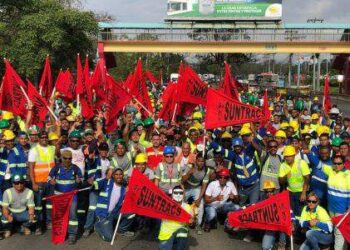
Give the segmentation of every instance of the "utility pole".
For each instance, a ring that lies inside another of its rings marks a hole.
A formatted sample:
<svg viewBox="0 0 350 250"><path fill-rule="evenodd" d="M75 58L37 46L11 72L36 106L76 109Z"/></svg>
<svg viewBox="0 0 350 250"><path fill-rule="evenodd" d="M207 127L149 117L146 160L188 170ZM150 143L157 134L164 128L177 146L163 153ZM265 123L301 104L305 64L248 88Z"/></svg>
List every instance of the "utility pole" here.
<svg viewBox="0 0 350 250"><path fill-rule="evenodd" d="M292 61L293 55L292 52L289 56L289 66L288 71L289 69L288 74L288 87L291 87L292 69Z"/></svg>
<svg viewBox="0 0 350 250"><path fill-rule="evenodd" d="M316 59L317 61L316 56L314 53L313 58L313 74L312 89L314 93L316 89Z"/></svg>
<svg viewBox="0 0 350 250"><path fill-rule="evenodd" d="M317 72L317 84L316 91L320 91L320 83L321 69L321 65L320 54L316 54L317 58L317 67L318 65Z"/></svg>

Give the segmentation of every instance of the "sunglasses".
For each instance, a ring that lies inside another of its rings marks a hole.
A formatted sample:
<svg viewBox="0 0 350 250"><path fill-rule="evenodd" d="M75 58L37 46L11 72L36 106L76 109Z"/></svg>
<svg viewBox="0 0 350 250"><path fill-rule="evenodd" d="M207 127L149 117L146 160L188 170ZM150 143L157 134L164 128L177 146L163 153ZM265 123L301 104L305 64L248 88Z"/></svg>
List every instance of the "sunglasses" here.
<svg viewBox="0 0 350 250"><path fill-rule="evenodd" d="M72 160L72 158L69 158L63 157L63 160Z"/></svg>
<svg viewBox="0 0 350 250"><path fill-rule="evenodd" d="M334 162L333 164L337 166L343 165L343 162Z"/></svg>
<svg viewBox="0 0 350 250"><path fill-rule="evenodd" d="M166 155L165 158L173 158L175 156L171 155Z"/></svg>
<svg viewBox="0 0 350 250"><path fill-rule="evenodd" d="M15 185L23 185L24 183L25 182L17 181L12 183Z"/></svg>
<svg viewBox="0 0 350 250"><path fill-rule="evenodd" d="M178 195L183 195L183 191L174 191L173 194Z"/></svg>
<svg viewBox="0 0 350 250"><path fill-rule="evenodd" d="M274 191L272 190L266 190L265 193L274 193Z"/></svg>
<svg viewBox="0 0 350 250"><path fill-rule="evenodd" d="M307 203L314 204L315 204L319 201L313 200L307 200Z"/></svg>
<svg viewBox="0 0 350 250"><path fill-rule="evenodd" d="M81 142L78 140L70 140L71 142L76 143Z"/></svg>
<svg viewBox="0 0 350 250"><path fill-rule="evenodd" d="M273 148L277 148L279 146L275 145L271 145L268 147L272 149Z"/></svg>

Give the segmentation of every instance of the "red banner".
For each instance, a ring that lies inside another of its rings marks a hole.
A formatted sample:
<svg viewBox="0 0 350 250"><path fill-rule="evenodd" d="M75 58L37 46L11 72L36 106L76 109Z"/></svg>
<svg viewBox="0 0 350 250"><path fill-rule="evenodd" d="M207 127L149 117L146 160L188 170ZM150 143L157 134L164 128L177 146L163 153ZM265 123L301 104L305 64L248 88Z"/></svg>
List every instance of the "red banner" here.
<svg viewBox="0 0 350 250"><path fill-rule="evenodd" d="M63 94L66 99L70 101L74 100L75 98L76 89L76 85L72 74L71 73L69 69L68 69L64 72L60 71L56 81L56 89L59 93Z"/></svg>
<svg viewBox="0 0 350 250"><path fill-rule="evenodd" d="M161 82L153 75L153 73L148 70L147 69L144 73L145 77L152 83L157 83Z"/></svg>
<svg viewBox="0 0 350 250"><path fill-rule="evenodd" d="M32 125L36 125L42 128L43 128L45 120L45 118L48 112L48 104L47 102L39 93L29 80L28 81L28 96L31 101L33 105L32 112L32 116L31 123Z"/></svg>
<svg viewBox="0 0 350 250"><path fill-rule="evenodd" d="M329 76L328 74L325 78L324 92L323 101L323 107L326 113L330 113L329 112L332 107L332 105L330 95L330 91Z"/></svg>
<svg viewBox="0 0 350 250"><path fill-rule="evenodd" d="M77 193L77 191L73 191L71 192L70 192L58 195L47 197L48 200L49 198L52 202L52 221L51 242L54 244L59 244L64 242L65 240L68 227L68 222L71 204L75 194Z"/></svg>
<svg viewBox="0 0 350 250"><path fill-rule="evenodd" d="M350 242L350 215L347 215L347 216L344 220L339 226L338 228L345 239L349 244ZM332 221L335 226L341 221L346 214L344 215L337 216L332 218Z"/></svg>
<svg viewBox="0 0 350 250"><path fill-rule="evenodd" d="M185 211L182 207L168 196L162 191L152 182L144 175L135 168L129 181L128 191L127 191L123 205L121 209L121 213L132 213L148 217L159 219L163 219L181 222L188 223L192 216Z"/></svg>
<svg viewBox="0 0 350 250"><path fill-rule="evenodd" d="M230 97L235 100L239 101L239 96L236 80L232 78L231 73L230 67L225 61L225 74L223 83L221 89L224 92L222 93Z"/></svg>
<svg viewBox="0 0 350 250"><path fill-rule="evenodd" d="M52 84L52 76L50 63L49 58L47 55L45 62L45 64L42 76L39 84L39 88L41 91L42 96L43 96L47 99L45 100L49 100L51 96L53 88Z"/></svg>
<svg viewBox="0 0 350 250"><path fill-rule="evenodd" d="M246 104L244 104L238 101L234 100L218 91L209 88L208 92L207 105L207 109L205 125L206 129L212 129L220 127L247 123L254 122L258 122L262 120L263 116L263 111L259 108Z"/></svg>
<svg viewBox="0 0 350 250"><path fill-rule="evenodd" d="M228 223L233 227L258 229L276 231L283 232L290 236L292 233L292 225L290 208L289 193L288 191L283 191L285 192L280 193L240 211L234 212L229 213L228 218Z"/></svg>
<svg viewBox="0 0 350 250"><path fill-rule="evenodd" d="M171 120L173 116L175 111L176 101L177 89L177 85L175 84L169 84L163 93L162 98L163 105L162 108L159 113L159 118L160 118L166 121L170 121Z"/></svg>
<svg viewBox="0 0 350 250"><path fill-rule="evenodd" d="M193 70L191 67L187 66L186 67L182 76L181 74L178 80L178 93L182 93L176 97L178 97L178 102L183 102L206 106L207 99L206 101L207 97L208 86L204 83L202 81L199 77Z"/></svg>

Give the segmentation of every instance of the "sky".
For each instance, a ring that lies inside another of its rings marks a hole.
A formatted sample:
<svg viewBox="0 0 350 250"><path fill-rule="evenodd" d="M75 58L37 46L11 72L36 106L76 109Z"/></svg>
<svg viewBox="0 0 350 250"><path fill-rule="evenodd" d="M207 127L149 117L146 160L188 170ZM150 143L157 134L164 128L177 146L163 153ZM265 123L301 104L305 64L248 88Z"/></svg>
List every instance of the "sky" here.
<svg viewBox="0 0 350 250"><path fill-rule="evenodd" d="M166 14L167 0L86 0L82 0L84 8L97 12L107 12L119 21L124 22L162 22ZM301 23L305 22L310 18L321 18L325 19L325 22L334 23L350 23L350 16L348 12L350 8L350 0L283 0L283 22L296 23L294 22Z"/></svg>

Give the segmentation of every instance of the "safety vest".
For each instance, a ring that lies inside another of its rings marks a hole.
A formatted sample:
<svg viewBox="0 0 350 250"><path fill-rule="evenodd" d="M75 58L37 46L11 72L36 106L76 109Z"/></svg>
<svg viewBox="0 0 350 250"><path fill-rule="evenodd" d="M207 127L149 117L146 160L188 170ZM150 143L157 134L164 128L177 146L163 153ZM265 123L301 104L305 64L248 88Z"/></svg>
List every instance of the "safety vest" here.
<svg viewBox="0 0 350 250"><path fill-rule="evenodd" d="M125 176L128 171L130 167L128 168L123 169L122 167L123 166L119 166L118 162L113 156L112 159L112 166L115 168L120 168L124 170L123 171L123 172ZM128 159L130 161L130 165L131 167L133 163L132 162L132 157L130 152L127 152L126 155Z"/></svg>
<svg viewBox="0 0 350 250"><path fill-rule="evenodd" d="M8 189L4 192L7 194L8 198L8 203L2 203L2 206L7 207L13 213L21 213L25 211L26 211L27 207L20 208L16 209L17 208L11 208L11 205L13 201L13 200L11 189L11 188L9 189ZM34 194L32 190L29 190L28 194L27 192L26 201L28 202ZM32 208L36 205L28 203L27 206ZM15 200L14 202L16 202Z"/></svg>
<svg viewBox="0 0 350 250"><path fill-rule="evenodd" d="M301 215L299 219L300 225L304 228L308 227L312 229L313 230L322 231L326 233L331 233L333 228L333 226L330 217L325 209L318 205L314 211L311 211L306 205L303 209ZM310 227L309 222L309 221L315 219L319 220L318 221L318 226L316 226Z"/></svg>
<svg viewBox="0 0 350 250"><path fill-rule="evenodd" d="M27 159L25 154L23 150L18 147L21 147L16 145L9 153L8 158L8 162L10 169L10 171L11 175L16 173L17 174L26 175L27 173L27 162L26 164Z"/></svg>
<svg viewBox="0 0 350 250"><path fill-rule="evenodd" d="M161 226L158 238L161 241L165 241L170 239L175 232L177 232L176 237L177 238L187 238L189 229L188 228L188 224L179 222L167 220L162 220ZM182 207L186 212L190 213L192 209L191 210L191 206L183 202Z"/></svg>
<svg viewBox="0 0 350 250"><path fill-rule="evenodd" d="M47 182L47 179L50 171L55 165L55 147L53 146L47 146L48 150L47 154L43 151L42 147L36 144L35 149L37 152L37 157L35 161L34 172L34 181L37 183Z"/></svg>
<svg viewBox="0 0 350 250"><path fill-rule="evenodd" d="M157 154L155 151L153 147L146 148L147 162L148 167L152 169L153 170L155 170L160 162L164 159L163 152L164 148L161 146L158 151Z"/></svg>
<svg viewBox="0 0 350 250"><path fill-rule="evenodd" d="M236 175L241 186L248 186L253 184L258 181L259 177L258 169L254 159L245 154L241 155L237 155L234 166L235 166L236 171Z"/></svg>
<svg viewBox="0 0 350 250"><path fill-rule="evenodd" d="M172 183L179 183L180 185L181 179L181 168L180 164L176 164L177 172L177 176L172 176L170 180L167 171L165 171L163 163L160 163L159 166L161 176L160 177L160 182L163 183L167 183L171 184Z"/></svg>
<svg viewBox="0 0 350 250"><path fill-rule="evenodd" d="M302 172L302 160L296 158L292 166L290 166L288 165L290 167L290 171L287 176L288 186L287 190L288 189L291 192L302 192L304 183L304 178ZM287 163L282 163L285 164L287 165Z"/></svg>

